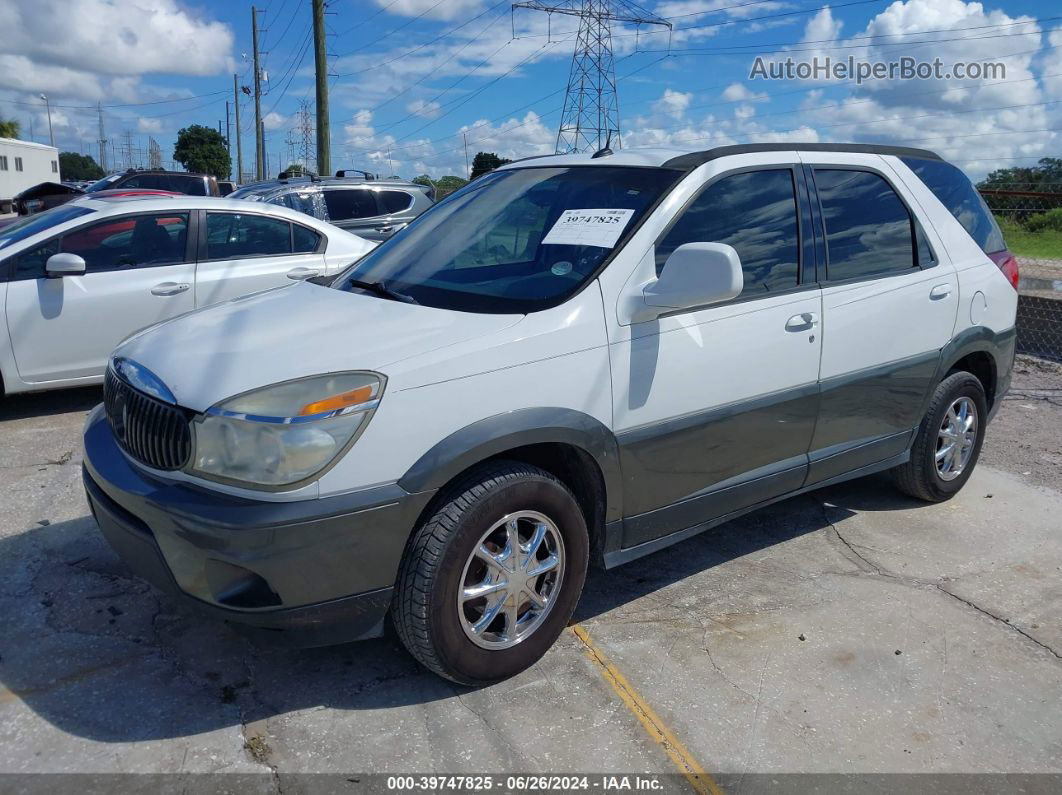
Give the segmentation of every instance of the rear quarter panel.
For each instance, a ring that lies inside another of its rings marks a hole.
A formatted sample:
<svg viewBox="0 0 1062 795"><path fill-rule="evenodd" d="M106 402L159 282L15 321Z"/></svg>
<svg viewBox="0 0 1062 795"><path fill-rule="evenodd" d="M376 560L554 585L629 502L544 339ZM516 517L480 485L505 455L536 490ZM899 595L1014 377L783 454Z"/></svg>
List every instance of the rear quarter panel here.
<svg viewBox="0 0 1062 795"><path fill-rule="evenodd" d="M883 158L927 213L946 256L950 258L957 272L959 288L959 305L953 337L970 329L982 326L998 333L1014 329L1018 295L999 268L971 237L951 213L907 166L898 158L889 156Z"/></svg>

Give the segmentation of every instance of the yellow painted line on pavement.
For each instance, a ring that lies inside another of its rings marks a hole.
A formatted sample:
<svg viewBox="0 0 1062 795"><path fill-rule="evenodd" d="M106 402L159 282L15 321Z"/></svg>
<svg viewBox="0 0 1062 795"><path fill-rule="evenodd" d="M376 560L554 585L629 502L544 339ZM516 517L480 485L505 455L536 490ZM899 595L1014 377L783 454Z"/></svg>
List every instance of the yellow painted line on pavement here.
<svg viewBox="0 0 1062 795"><path fill-rule="evenodd" d="M648 735L661 746L672 762L700 795L723 795L721 788L705 770L620 672L595 645L586 629L577 623L570 627L577 638L584 644L587 657L599 668L602 676L620 698L629 711L637 718Z"/></svg>

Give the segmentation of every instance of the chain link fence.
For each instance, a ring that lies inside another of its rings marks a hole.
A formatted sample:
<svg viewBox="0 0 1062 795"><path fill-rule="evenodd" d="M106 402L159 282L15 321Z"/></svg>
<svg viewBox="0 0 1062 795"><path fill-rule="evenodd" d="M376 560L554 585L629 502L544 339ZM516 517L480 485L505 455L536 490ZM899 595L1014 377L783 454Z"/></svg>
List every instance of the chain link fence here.
<svg viewBox="0 0 1062 795"><path fill-rule="evenodd" d="M1017 257L1020 267L1019 300L1017 320L1018 352L1062 362L1062 183L1040 183L1010 185L1005 189L982 189L981 194L997 218L1009 248Z"/></svg>

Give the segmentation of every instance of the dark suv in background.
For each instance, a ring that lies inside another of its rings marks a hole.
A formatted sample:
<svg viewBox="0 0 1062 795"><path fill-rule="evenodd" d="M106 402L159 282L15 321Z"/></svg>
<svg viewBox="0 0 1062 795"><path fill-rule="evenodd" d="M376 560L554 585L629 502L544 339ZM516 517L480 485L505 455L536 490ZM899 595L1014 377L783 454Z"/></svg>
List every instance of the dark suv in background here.
<svg viewBox="0 0 1062 795"><path fill-rule="evenodd" d="M204 174L158 170L130 169L109 175L82 189L71 183L44 182L27 189L14 197L13 204L19 215L29 215L63 204L81 196L106 190L121 189L150 189L196 196L221 196L216 177Z"/></svg>
<svg viewBox="0 0 1062 795"><path fill-rule="evenodd" d="M433 204L431 187L401 180L380 180L364 172L356 172L358 176L347 176L351 171L338 171L336 177L287 177L282 173L278 179L256 183L243 187L231 194L229 198L265 202L286 206L328 222L368 240L383 241L402 229Z"/></svg>

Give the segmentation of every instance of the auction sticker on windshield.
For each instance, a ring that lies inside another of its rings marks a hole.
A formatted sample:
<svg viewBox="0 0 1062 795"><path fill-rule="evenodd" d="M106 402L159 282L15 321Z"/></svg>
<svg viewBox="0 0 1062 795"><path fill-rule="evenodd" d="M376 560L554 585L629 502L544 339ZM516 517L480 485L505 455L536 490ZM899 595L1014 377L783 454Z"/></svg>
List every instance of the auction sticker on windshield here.
<svg viewBox="0 0 1062 795"><path fill-rule="evenodd" d="M543 244L594 246L612 249L634 213L634 209L573 209L564 211L542 241Z"/></svg>

